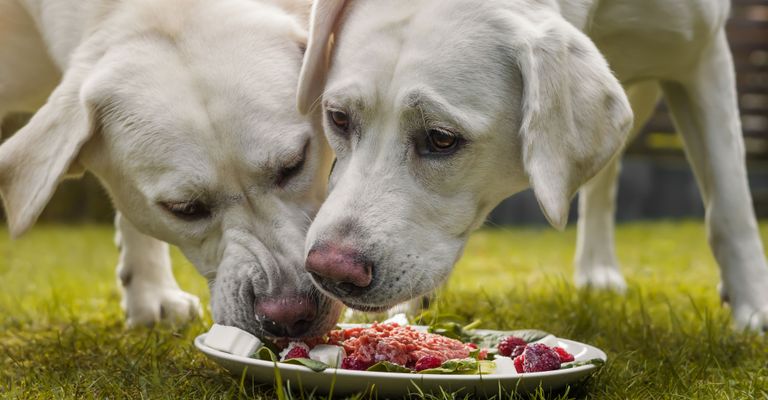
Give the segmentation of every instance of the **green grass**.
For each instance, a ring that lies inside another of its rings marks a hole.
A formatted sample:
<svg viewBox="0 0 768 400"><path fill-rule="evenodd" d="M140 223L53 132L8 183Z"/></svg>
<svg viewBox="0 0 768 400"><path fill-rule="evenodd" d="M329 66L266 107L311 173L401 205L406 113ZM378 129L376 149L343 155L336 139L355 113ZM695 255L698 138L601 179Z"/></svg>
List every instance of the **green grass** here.
<svg viewBox="0 0 768 400"><path fill-rule="evenodd" d="M707 247L701 223L627 224L617 231L618 251L630 288L626 296L575 291L571 283L574 230L558 233L550 229L484 230L474 235L448 286L441 291L437 304L441 312L452 312L469 321L478 316L484 327L503 329L534 327L595 345L607 351L610 360L602 371L585 384L557 394L538 393L531 398L660 399L768 399L768 338L731 331L728 311L720 306L715 287L719 280L717 268ZM71 227L39 226L21 240L11 242L4 230L0 235L0 397L25 399L136 398L160 399L167 398L277 398L272 386L243 384L203 357L193 347L192 338L206 329L211 319L206 310L206 319L182 330L158 329L125 330L113 273L117 255L110 227L92 226ZM207 304L207 286L191 265L174 250L175 273L183 289L199 295ZM768 236L768 225L761 226L764 239Z"/></svg>

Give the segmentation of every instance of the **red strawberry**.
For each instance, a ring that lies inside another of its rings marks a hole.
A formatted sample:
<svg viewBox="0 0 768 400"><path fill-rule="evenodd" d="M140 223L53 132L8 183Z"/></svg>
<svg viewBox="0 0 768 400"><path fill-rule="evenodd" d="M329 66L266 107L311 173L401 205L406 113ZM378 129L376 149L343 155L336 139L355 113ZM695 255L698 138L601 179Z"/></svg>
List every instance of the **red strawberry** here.
<svg viewBox="0 0 768 400"><path fill-rule="evenodd" d="M419 358L414 367L415 371L420 371L433 368L438 368L442 363L441 359L433 356L427 355Z"/></svg>
<svg viewBox="0 0 768 400"><path fill-rule="evenodd" d="M553 350L558 354L561 363L570 362L575 360L574 356L566 351L566 350L560 347L554 347Z"/></svg>
<svg viewBox="0 0 768 400"><path fill-rule="evenodd" d="M527 346L516 346L509 357L512 358L518 357L518 356L522 355L526 347Z"/></svg>
<svg viewBox="0 0 768 400"><path fill-rule="evenodd" d="M342 359L341 369L356 370L362 371L366 370L373 365L373 362L364 361L352 356L349 356Z"/></svg>
<svg viewBox="0 0 768 400"><path fill-rule="evenodd" d="M518 373L523 373L524 371L523 365L524 359L524 355L520 355L516 357L513 360L515 368Z"/></svg>
<svg viewBox="0 0 768 400"><path fill-rule="evenodd" d="M521 357L524 357L523 364L523 372L541 372L545 371L556 370L560 368L560 357L556 351L546 345L539 343L534 343L527 346L526 347Z"/></svg>
<svg viewBox="0 0 768 400"><path fill-rule="evenodd" d="M286 354L284 358L285 360L297 358L309 358L309 352L306 348L299 346L295 346L297 347L294 347Z"/></svg>
<svg viewBox="0 0 768 400"><path fill-rule="evenodd" d="M511 336L504 339L499 343L498 348L498 353L503 356L515 357L512 355L516 348L522 346L522 347L526 346L527 342L520 338Z"/></svg>

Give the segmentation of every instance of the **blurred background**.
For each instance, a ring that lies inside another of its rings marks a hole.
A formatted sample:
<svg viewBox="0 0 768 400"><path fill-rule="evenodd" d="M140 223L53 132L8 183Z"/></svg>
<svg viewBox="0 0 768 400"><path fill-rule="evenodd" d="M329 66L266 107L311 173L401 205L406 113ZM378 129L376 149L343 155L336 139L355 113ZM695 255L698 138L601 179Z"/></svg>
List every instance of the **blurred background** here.
<svg viewBox="0 0 768 400"><path fill-rule="evenodd" d="M619 182L617 221L690 218L703 216L703 207L694 178L685 158L680 137L676 132L663 101L641 135L630 145L623 160L623 167ZM736 65L741 116L747 154L749 175L755 209L759 218L768 218L768 0L733 0L732 16L728 25L728 33ZM90 174L81 180L64 182L39 220L46 222L84 223L91 222L111 222L114 212L106 193ZM537 225L546 223L532 194L525 191L505 201L492 213L489 222L493 225ZM1 131L5 138L28 121L29 115L12 115L4 120ZM575 220L576 207L572 207L571 221Z"/></svg>

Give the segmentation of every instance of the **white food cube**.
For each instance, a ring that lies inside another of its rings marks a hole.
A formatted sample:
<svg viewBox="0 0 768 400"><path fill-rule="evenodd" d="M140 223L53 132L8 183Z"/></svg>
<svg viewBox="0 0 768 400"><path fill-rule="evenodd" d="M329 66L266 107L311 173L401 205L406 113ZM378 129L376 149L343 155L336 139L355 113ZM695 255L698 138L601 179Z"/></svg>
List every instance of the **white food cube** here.
<svg viewBox="0 0 768 400"><path fill-rule="evenodd" d="M509 357L501 356L497 355L494 359L496 366L495 374L517 375L518 373L514 365L513 359Z"/></svg>
<svg viewBox="0 0 768 400"><path fill-rule="evenodd" d="M245 357L249 357L260 348L262 344L261 340L249 333L236 327L214 324L209 331L204 341L204 344L214 349L231 354Z"/></svg>
<svg viewBox="0 0 768 400"><path fill-rule="evenodd" d="M333 368L337 368L340 365L341 361L346 355L344 348L340 346L320 344L314 347L309 353L310 359L322 362Z"/></svg>
<svg viewBox="0 0 768 400"><path fill-rule="evenodd" d="M548 335L543 338L536 341L535 343L541 343L549 347L557 347L559 343L558 338L553 335Z"/></svg>
<svg viewBox="0 0 768 400"><path fill-rule="evenodd" d="M400 326L405 326L409 325L409 322L405 313L398 313L389 318L382 322L383 323L396 323Z"/></svg>

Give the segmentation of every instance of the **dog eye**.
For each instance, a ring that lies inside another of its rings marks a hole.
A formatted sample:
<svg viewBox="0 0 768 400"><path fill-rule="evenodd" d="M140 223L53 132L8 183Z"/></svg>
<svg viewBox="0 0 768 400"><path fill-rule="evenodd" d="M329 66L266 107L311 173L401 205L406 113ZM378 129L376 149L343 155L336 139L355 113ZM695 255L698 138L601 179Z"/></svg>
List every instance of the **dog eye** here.
<svg viewBox="0 0 768 400"><path fill-rule="evenodd" d="M335 110L328 110L327 115L328 115L328 119L336 128L345 133L348 131L350 123L349 118L347 114L341 111Z"/></svg>
<svg viewBox="0 0 768 400"><path fill-rule="evenodd" d="M457 135L449 131L442 129L428 129L426 135L425 146L418 151L423 155L446 155L454 153L463 142L463 139Z"/></svg>
<svg viewBox="0 0 768 400"><path fill-rule="evenodd" d="M308 151L309 145L308 141L303 148L301 156L295 160L289 165L282 168L278 171L277 176L275 180L275 184L279 187L284 187L290 180L298 175L302 170L305 163L306 157Z"/></svg>
<svg viewBox="0 0 768 400"><path fill-rule="evenodd" d="M196 201L182 202L164 202L160 204L169 212L178 218L187 221L196 221L210 217L211 211L209 207L201 201L195 200Z"/></svg>
<svg viewBox="0 0 768 400"><path fill-rule="evenodd" d="M433 149L440 152L444 152L450 150L456 146L458 142L458 138L452 133L441 130L436 129L428 130L429 143Z"/></svg>
<svg viewBox="0 0 768 400"><path fill-rule="evenodd" d="M302 156L301 160L297 163L287 167L281 168L277 176L276 181L276 185L280 187L284 187L289 181L300 173L303 167L304 163L304 159Z"/></svg>

